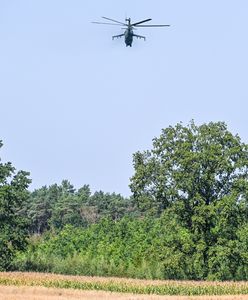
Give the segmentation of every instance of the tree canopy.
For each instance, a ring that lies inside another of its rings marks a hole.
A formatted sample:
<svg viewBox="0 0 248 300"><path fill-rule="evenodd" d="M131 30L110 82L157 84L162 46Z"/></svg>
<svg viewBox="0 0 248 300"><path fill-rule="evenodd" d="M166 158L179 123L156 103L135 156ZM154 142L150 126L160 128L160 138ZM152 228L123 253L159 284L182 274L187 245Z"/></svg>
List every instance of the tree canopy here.
<svg viewBox="0 0 248 300"><path fill-rule="evenodd" d="M10 162L4 163L0 163L0 270L7 270L11 268L13 258L17 250L25 249L27 234L27 219L23 217L21 211L24 206L24 204L28 197L28 193L27 189L30 182L31 182L28 177L29 173L23 171L15 172L15 169ZM2 143L0 140L0 148L2 147Z"/></svg>
<svg viewBox="0 0 248 300"><path fill-rule="evenodd" d="M225 278L234 278L237 270L232 265L238 266L243 259L237 250L239 230L247 223L248 209L248 145L242 142L238 135L234 135L228 131L225 123L221 122L205 124L197 127L193 121L187 126L180 124L163 129L161 136L153 139L153 149L133 154L135 174L131 179L131 189L138 204L145 211L158 216L164 211L170 212L172 218L176 217L179 223L192 234L192 240L195 246L192 256L197 267L194 271L198 278L205 278L211 274L212 278L220 271ZM229 258L222 258L229 253Z"/></svg>
<svg viewBox="0 0 248 300"><path fill-rule="evenodd" d="M212 204L226 196L234 195L240 200L244 199L247 190L248 168L248 145L241 142L239 136L235 136L227 130L226 124L222 122L204 124L197 127L193 121L186 127L179 123L174 127L171 126L162 130L162 134L153 140L153 149L142 152L138 152L134 154L133 158L135 173L131 180L130 186L135 198L142 207L156 209L157 213L162 211L173 203L180 202L185 212L188 212L202 204L208 205Z"/></svg>

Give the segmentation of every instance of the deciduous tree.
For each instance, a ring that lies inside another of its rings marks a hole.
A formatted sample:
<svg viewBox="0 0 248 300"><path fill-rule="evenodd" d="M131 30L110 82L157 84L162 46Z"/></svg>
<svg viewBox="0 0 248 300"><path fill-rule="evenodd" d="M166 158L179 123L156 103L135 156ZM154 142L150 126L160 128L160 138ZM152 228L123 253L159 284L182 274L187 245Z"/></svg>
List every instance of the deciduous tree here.
<svg viewBox="0 0 248 300"><path fill-rule="evenodd" d="M23 171L15 172L15 169L10 162L6 163L0 163L0 270L7 270L11 268L12 260L17 250L24 249L26 244L27 230L27 219L23 217L21 211L24 206L24 204L28 197L27 187L31 181L28 177L29 173ZM0 140L0 148L2 147L2 143Z"/></svg>

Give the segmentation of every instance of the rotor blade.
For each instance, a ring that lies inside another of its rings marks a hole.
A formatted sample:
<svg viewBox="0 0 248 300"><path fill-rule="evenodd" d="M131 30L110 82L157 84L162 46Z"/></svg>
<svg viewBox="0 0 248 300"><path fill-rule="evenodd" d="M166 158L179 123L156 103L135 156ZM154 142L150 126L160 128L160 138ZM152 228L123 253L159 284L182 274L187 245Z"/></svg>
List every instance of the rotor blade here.
<svg viewBox="0 0 248 300"><path fill-rule="evenodd" d="M127 28L128 27L124 28L122 28L120 29L126 30ZM138 29L134 27L131 29L136 30ZM127 26L128 26L128 25L127 24Z"/></svg>
<svg viewBox="0 0 248 300"><path fill-rule="evenodd" d="M151 19L147 19L142 21L141 21L131 24L131 26L135 26L139 24L147 22L153 20Z"/></svg>
<svg viewBox="0 0 248 300"><path fill-rule="evenodd" d="M99 24L103 25L101 24L106 25L111 25L120 26L124 26L121 24L110 23L98 22L91 22L91 23L95 24Z"/></svg>
<svg viewBox="0 0 248 300"><path fill-rule="evenodd" d="M171 25L133 25L136 27L168 27Z"/></svg>
<svg viewBox="0 0 248 300"><path fill-rule="evenodd" d="M115 22L119 24L127 26L125 25L128 25L122 22L120 22L116 20L105 17L101 17L104 19L109 20L113 22Z"/></svg>

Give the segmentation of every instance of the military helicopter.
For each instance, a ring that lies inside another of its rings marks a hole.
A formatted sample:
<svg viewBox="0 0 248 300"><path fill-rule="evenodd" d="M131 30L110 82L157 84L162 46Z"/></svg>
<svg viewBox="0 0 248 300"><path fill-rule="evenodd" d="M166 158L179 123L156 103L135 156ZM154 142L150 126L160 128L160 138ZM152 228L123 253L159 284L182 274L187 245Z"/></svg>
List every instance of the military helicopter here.
<svg viewBox="0 0 248 300"><path fill-rule="evenodd" d="M133 32L136 29L142 27L167 27L171 25L139 25L150 21L153 19L146 19L135 23L131 23L131 18L127 18L124 20L128 23L125 23L112 19L105 17L101 17L104 19L112 22L114 23L104 22L93 22L91 23L97 24L123 26L124 26L125 32L123 34L112 36L113 41L115 39L117 39L123 37L125 38L125 42L126 46L128 46L132 47L133 40L133 36L134 37L141 39L146 40L146 37L144 36L138 35Z"/></svg>

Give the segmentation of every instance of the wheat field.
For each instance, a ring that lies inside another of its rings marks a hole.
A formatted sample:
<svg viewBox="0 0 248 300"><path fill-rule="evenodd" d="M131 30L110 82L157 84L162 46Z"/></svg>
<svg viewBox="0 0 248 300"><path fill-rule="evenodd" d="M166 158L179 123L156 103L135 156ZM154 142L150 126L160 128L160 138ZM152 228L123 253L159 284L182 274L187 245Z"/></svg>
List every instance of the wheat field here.
<svg viewBox="0 0 248 300"><path fill-rule="evenodd" d="M248 299L248 282L209 282L187 281L175 281L143 280L116 278L73 276L58 275L45 273L2 272L0 275L0 299L13 300L29 300L34 299L38 300L69 299L111 299L124 300L128 299L136 300L149 299L154 300L165 299L176 300L174 299L184 300L189 299L200 300L215 300Z"/></svg>
<svg viewBox="0 0 248 300"><path fill-rule="evenodd" d="M22 286L18 287L14 286L0 286L0 299L3 300L68 300L243 300L248 299L248 295L224 296L168 296L146 295L140 295L128 294L114 293L98 291L84 291L69 289L59 289L40 287L32 287Z"/></svg>

